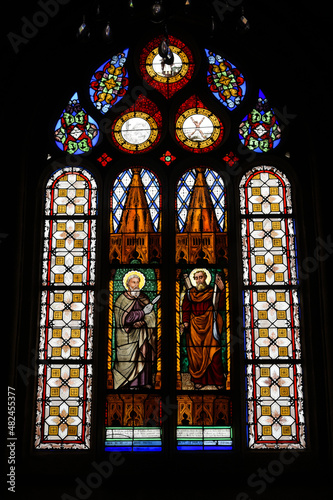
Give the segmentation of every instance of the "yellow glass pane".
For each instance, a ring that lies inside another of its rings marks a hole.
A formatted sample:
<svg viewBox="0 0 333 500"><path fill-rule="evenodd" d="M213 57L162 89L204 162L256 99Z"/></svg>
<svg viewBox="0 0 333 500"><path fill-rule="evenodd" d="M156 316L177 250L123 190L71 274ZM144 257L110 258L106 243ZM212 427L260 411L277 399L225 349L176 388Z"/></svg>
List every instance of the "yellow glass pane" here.
<svg viewBox="0 0 333 500"><path fill-rule="evenodd" d="M271 222L272 226L272 229L275 230L280 230L281 228L281 222L279 221L273 221Z"/></svg>
<svg viewBox="0 0 333 500"><path fill-rule="evenodd" d="M259 292L258 295L258 301L266 301L267 299L267 293L265 292Z"/></svg>
<svg viewBox="0 0 333 500"><path fill-rule="evenodd" d="M269 348L267 347L260 347L260 356L264 356L265 357L269 355Z"/></svg>
<svg viewBox="0 0 333 500"><path fill-rule="evenodd" d="M256 276L256 280L259 282L264 282L266 281L266 277L265 273L257 273Z"/></svg>
<svg viewBox="0 0 333 500"><path fill-rule="evenodd" d="M290 436L291 434L291 426L287 425L283 425L282 428L282 435L285 436Z"/></svg>
<svg viewBox="0 0 333 500"><path fill-rule="evenodd" d="M263 426L262 429L263 435L266 436L271 435L272 433L271 426Z"/></svg>
<svg viewBox="0 0 333 500"><path fill-rule="evenodd" d="M258 318L261 319L267 319L267 311L258 311Z"/></svg>
<svg viewBox="0 0 333 500"><path fill-rule="evenodd" d="M280 377L284 378L289 376L289 369L287 368L280 368L279 374L280 372Z"/></svg>
<svg viewBox="0 0 333 500"><path fill-rule="evenodd" d="M289 387L280 387L280 396L284 397L288 397L289 395Z"/></svg>
<svg viewBox="0 0 333 500"><path fill-rule="evenodd" d="M281 415L285 416L289 416L290 414L290 407L286 406L281 406L280 411Z"/></svg>

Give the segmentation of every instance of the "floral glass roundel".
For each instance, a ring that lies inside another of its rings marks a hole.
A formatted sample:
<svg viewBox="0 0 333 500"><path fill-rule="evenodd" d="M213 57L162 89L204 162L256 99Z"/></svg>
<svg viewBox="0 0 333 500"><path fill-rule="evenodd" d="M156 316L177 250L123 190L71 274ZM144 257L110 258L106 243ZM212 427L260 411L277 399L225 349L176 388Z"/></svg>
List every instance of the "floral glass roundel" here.
<svg viewBox="0 0 333 500"><path fill-rule="evenodd" d="M184 102L176 115L176 121L175 128L176 138L180 143L183 148L195 152L207 152L215 148L221 143L223 136L224 128L221 120L206 107L198 97L194 95Z"/></svg>
<svg viewBox="0 0 333 500"><path fill-rule="evenodd" d="M131 153L135 153L147 151L159 141L161 135L162 119L161 113L156 105L147 98L141 95L137 100L134 105L124 112L120 116L114 123L112 130L112 137L117 147L124 151Z"/></svg>
<svg viewBox="0 0 333 500"><path fill-rule="evenodd" d="M276 147L280 143L281 131L275 113L269 106L268 101L264 94L259 89L259 97L255 106L244 118L239 127L239 137L242 143L249 149L259 153L267 152Z"/></svg>
<svg viewBox="0 0 333 500"><path fill-rule="evenodd" d="M99 138L99 132L97 123L82 107L79 101L77 92L71 98L56 124L55 129L55 140L58 147L65 152L71 154L80 154L88 152L95 146Z"/></svg>
<svg viewBox="0 0 333 500"><path fill-rule="evenodd" d="M124 96L128 88L128 74L125 65L128 53L128 49L125 49L123 52L115 55L96 70L90 82L90 96L91 100L97 109L104 114Z"/></svg>
<svg viewBox="0 0 333 500"><path fill-rule="evenodd" d="M194 69L194 62L192 54L188 47L178 39L172 36L168 36L167 41L163 35L154 39L146 45L142 51L140 58L140 73L146 82L161 93L168 99L172 97L175 93L186 85L193 75ZM164 42L167 56L161 55L160 47Z"/></svg>
<svg viewBox="0 0 333 500"><path fill-rule="evenodd" d="M246 85L244 77L240 71L230 62L225 59L220 55L206 49L205 49L209 64L207 72L207 81L209 89L218 100L231 111L235 109L240 104L244 97L246 89Z"/></svg>

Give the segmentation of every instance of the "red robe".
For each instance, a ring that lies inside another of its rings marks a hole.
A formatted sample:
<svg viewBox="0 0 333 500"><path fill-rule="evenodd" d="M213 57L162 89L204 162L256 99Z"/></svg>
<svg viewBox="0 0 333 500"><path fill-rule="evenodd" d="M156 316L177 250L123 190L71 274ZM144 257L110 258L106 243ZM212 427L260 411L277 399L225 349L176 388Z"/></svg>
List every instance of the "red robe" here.
<svg viewBox="0 0 333 500"><path fill-rule="evenodd" d="M213 297L213 287L208 286L203 290L198 290L193 287L185 295L182 308L182 315L183 323L189 323L189 328L186 333L187 349L189 361L189 370L192 382L203 385L214 385L223 386L225 381L221 356L221 348L220 344L213 335L214 320ZM216 312L216 327L219 334L221 334L223 323L221 315ZM220 294L218 310L225 307L225 289Z"/></svg>

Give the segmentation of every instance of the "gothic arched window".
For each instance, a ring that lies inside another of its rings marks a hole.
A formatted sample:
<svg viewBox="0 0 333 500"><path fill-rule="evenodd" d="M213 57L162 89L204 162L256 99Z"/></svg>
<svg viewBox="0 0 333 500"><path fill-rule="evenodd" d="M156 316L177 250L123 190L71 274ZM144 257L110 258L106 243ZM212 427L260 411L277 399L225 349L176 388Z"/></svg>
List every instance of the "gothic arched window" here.
<svg viewBox="0 0 333 500"><path fill-rule="evenodd" d="M261 90L249 91L245 75L216 48L202 48L172 35L155 37L135 50L130 47L106 59L90 77L88 88L73 94L54 127L54 149L66 156L66 167L56 169L46 184L39 352L39 375L35 447L40 448L89 448L91 429L100 419L91 420L92 409L106 417L102 443L106 451L159 451L165 448L180 451L235 450L234 434L246 434L249 449L306 447L303 409L298 270L291 186L278 160L257 161L278 148L282 133L275 112ZM92 369L101 364L105 367L102 372L107 401L100 401L92 393ZM245 353L235 355L235 317L244 316ZM237 387L236 366L246 370L246 386ZM107 307L95 307L94 292L98 298L107 290ZM93 325L98 324L98 349L92 349ZM237 157L245 150L256 158L252 164ZM234 419L233 407L242 408L241 397L248 410ZM97 213L97 183L100 195Z"/></svg>
<svg viewBox="0 0 333 500"><path fill-rule="evenodd" d="M53 173L47 182L45 196L44 242L42 264L42 281L39 348L38 353L38 381L35 447L39 449L77 448L86 449L90 447L92 386L92 363L93 343L96 242L97 187L93 176L88 171L78 167L64 167Z"/></svg>

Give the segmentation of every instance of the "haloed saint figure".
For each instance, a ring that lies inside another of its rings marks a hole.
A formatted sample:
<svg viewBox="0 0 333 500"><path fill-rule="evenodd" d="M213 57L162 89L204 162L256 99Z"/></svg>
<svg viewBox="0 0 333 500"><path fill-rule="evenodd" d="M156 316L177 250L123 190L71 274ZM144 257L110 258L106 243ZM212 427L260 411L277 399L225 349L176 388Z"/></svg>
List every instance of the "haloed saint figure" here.
<svg viewBox="0 0 333 500"><path fill-rule="evenodd" d="M117 299L114 305L116 346L116 359L113 370L114 388L137 388L144 387L151 388L153 385L153 364L155 360L156 346L156 318L154 310L154 305L159 299L159 295L154 299L152 303L142 289L145 283L145 276L137 270L126 274L123 280L125 290Z"/></svg>
<svg viewBox="0 0 333 500"><path fill-rule="evenodd" d="M207 269L194 269L189 276L184 274L186 289L182 304L182 323L180 326L180 332L186 335L186 343L191 381L194 385L194 389L199 389L205 386L212 385L219 389L225 387L225 379L222 361L221 350L221 336L223 324L223 320L219 311L225 309L225 287L220 275L216 274L214 287L210 285L211 275Z"/></svg>

